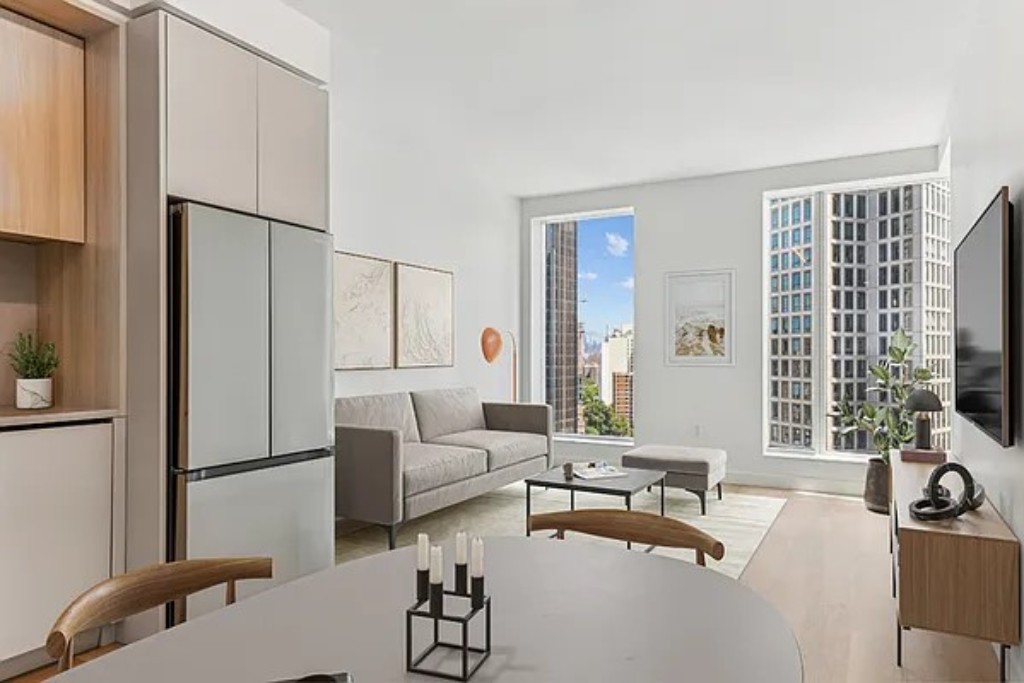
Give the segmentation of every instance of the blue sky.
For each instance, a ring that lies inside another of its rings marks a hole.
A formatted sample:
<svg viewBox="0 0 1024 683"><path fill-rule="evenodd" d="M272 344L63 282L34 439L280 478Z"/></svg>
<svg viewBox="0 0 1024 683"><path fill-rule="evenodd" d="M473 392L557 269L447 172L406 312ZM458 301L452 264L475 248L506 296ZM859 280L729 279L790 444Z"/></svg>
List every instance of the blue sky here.
<svg viewBox="0 0 1024 683"><path fill-rule="evenodd" d="M584 323L587 336L593 339L603 339L606 331L625 323L633 322L634 234L634 216L628 215L578 221L578 262L579 320Z"/></svg>

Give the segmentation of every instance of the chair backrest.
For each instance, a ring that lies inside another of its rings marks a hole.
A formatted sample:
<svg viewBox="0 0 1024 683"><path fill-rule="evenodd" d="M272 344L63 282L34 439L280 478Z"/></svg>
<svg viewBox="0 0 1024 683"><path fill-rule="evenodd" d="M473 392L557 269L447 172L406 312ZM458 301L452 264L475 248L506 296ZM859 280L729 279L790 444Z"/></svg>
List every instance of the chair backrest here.
<svg viewBox="0 0 1024 683"><path fill-rule="evenodd" d="M538 514L530 517L530 530L555 530L558 538L563 539L566 531L570 531L617 540L655 546L692 549L696 550L696 557L698 565L705 566L705 554L721 561L725 553L725 547L721 542L708 534L682 521L649 513L614 509L587 509L580 510Z"/></svg>
<svg viewBox="0 0 1024 683"><path fill-rule="evenodd" d="M213 586L226 583L226 604L235 602L235 582L242 579L272 578L272 559L268 557L241 557L237 558L193 559L147 566L105 580L89 589L74 600L57 619L47 638L46 649L50 656L59 659L58 671L63 671L71 666L74 637L87 630L119 621L127 617L184 597Z"/></svg>

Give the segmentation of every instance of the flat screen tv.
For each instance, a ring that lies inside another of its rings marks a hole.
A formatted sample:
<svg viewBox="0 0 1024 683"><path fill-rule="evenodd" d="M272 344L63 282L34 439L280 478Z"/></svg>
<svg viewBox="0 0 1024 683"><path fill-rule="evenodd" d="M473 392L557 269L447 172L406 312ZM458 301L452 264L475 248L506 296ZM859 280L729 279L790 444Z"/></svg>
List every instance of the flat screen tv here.
<svg viewBox="0 0 1024 683"><path fill-rule="evenodd" d="M1013 445L1014 429L1012 417L1011 351L1012 317L1012 208L1007 187L1003 187L975 223L955 251L955 362L956 366L955 405L957 412L1005 447Z"/></svg>

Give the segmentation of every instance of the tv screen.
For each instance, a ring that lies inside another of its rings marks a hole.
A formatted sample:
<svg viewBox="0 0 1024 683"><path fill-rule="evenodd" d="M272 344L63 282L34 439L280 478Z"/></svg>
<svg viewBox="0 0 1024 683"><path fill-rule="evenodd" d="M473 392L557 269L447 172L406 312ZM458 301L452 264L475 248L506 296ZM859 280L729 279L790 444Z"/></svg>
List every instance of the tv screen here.
<svg viewBox="0 0 1024 683"><path fill-rule="evenodd" d="M1011 234L1012 210L1007 187L1003 187L955 250L955 288L956 372L955 403L956 411L1002 445L1009 446L1013 444L1013 428L1011 416L1010 357Z"/></svg>

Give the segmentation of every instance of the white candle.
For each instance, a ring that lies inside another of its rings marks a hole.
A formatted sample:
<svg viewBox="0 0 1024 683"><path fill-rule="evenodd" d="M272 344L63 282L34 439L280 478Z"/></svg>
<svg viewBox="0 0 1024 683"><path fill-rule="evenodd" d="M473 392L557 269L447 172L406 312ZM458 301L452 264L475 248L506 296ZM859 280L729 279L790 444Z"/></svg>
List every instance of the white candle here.
<svg viewBox="0 0 1024 683"><path fill-rule="evenodd" d="M484 573L484 547L482 539L478 537L473 539L472 544L472 552L470 572L472 577L482 577Z"/></svg>
<svg viewBox="0 0 1024 683"><path fill-rule="evenodd" d="M435 546L430 549L429 580L430 584L437 584L442 583L442 573L443 561L442 550L440 546Z"/></svg>
<svg viewBox="0 0 1024 683"><path fill-rule="evenodd" d="M429 538L427 534L419 533L417 539L417 570L422 571L426 571L429 569L430 555Z"/></svg>
<svg viewBox="0 0 1024 683"><path fill-rule="evenodd" d="M467 565L467 534L463 531L461 531L456 534L455 541L455 563L459 565Z"/></svg>

